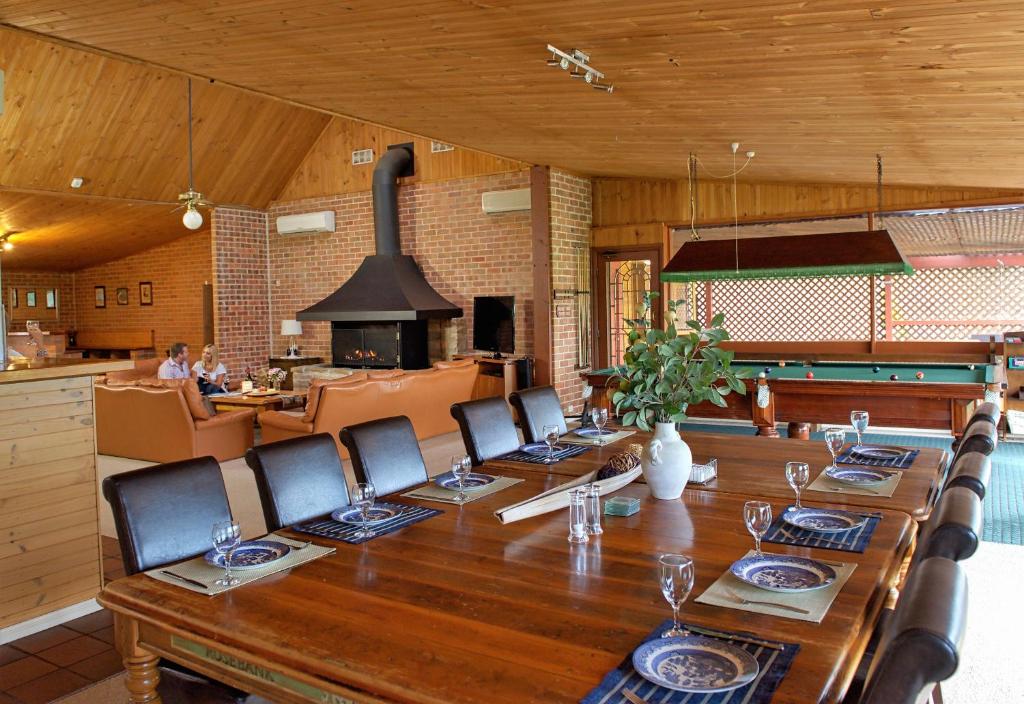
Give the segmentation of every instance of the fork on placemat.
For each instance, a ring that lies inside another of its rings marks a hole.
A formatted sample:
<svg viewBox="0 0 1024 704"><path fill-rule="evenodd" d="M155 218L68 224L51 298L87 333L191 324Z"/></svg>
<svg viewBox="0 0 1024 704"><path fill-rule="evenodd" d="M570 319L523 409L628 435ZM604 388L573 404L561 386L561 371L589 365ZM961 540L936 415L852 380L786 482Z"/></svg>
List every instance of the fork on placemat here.
<svg viewBox="0 0 1024 704"><path fill-rule="evenodd" d="M730 589L724 589L729 598L743 605L756 605L769 606L783 609L806 615L810 615L810 611L803 608L775 602L752 600L746 598L736 593Z"/></svg>

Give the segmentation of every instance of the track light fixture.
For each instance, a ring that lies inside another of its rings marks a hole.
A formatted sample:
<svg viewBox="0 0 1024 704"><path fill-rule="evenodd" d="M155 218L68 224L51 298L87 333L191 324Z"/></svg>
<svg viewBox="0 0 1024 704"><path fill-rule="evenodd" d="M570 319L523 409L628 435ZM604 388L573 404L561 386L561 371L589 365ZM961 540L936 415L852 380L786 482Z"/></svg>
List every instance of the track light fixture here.
<svg viewBox="0 0 1024 704"><path fill-rule="evenodd" d="M14 246L10 239L14 232L7 232L0 236L0 250L7 252L13 250Z"/></svg>
<svg viewBox="0 0 1024 704"><path fill-rule="evenodd" d="M601 79L605 78L604 74L589 65L590 56L581 50L574 49L567 53L549 44L546 49L552 54L551 59L547 60L546 64L551 67L558 67L567 71L572 67L570 77L574 79L582 79L588 85L594 88L609 93L613 93L613 85L601 83Z"/></svg>

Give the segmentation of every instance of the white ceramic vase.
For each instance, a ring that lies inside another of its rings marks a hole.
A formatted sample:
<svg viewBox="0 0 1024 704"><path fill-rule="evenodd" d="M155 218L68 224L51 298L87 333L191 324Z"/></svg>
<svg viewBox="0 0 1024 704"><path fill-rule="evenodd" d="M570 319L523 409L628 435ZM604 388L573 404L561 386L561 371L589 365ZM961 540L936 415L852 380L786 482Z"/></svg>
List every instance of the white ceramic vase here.
<svg viewBox="0 0 1024 704"><path fill-rule="evenodd" d="M643 474L654 498L664 500L678 500L689 478L692 467L692 454L690 448L681 438L673 422L662 423L658 422L652 439L645 446L641 460Z"/></svg>

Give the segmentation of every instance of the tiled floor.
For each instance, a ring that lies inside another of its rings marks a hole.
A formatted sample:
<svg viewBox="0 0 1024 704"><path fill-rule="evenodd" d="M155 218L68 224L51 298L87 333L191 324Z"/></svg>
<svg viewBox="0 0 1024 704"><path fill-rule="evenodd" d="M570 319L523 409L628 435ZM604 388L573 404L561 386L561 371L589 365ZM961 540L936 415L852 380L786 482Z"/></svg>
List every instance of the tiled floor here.
<svg viewBox="0 0 1024 704"><path fill-rule="evenodd" d="M120 657L114 649L112 619L108 611L102 610L4 645L0 645L0 704L43 704L104 679L123 669ZM116 539L103 537L104 579L108 581L125 575Z"/></svg>

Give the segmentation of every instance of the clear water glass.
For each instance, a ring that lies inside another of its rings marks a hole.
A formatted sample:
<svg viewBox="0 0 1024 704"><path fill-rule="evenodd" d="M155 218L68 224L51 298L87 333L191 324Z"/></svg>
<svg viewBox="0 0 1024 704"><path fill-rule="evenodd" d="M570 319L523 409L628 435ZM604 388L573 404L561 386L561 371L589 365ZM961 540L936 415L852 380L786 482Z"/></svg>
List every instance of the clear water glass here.
<svg viewBox="0 0 1024 704"><path fill-rule="evenodd" d="M374 506L376 495L375 487L370 483L356 483L351 486L352 503L360 512L362 520L362 525L359 531L356 532L353 537L359 539L374 537L376 534L374 530L368 528L367 523L370 509Z"/></svg>
<svg viewBox="0 0 1024 704"><path fill-rule="evenodd" d="M826 429L824 435L827 446L832 456L832 463L831 467L835 468L837 464L837 458L845 444L845 429L836 427L831 427Z"/></svg>
<svg viewBox="0 0 1024 704"><path fill-rule="evenodd" d="M688 636L689 632L681 627L679 621L679 610L692 590L694 582L694 565L692 559L687 556L679 554L664 554L659 559L659 582L663 595L673 609L673 626L661 634L663 638Z"/></svg>
<svg viewBox="0 0 1024 704"><path fill-rule="evenodd" d="M568 539L569 543L585 543L589 541L586 525L586 489L577 489L569 492L569 517L570 529Z"/></svg>
<svg viewBox="0 0 1024 704"><path fill-rule="evenodd" d="M593 408L590 412L591 418L595 426L598 430L598 442L603 444L603 432L608 420L608 410L605 408Z"/></svg>
<svg viewBox="0 0 1024 704"><path fill-rule="evenodd" d="M218 522L213 524L211 535L213 546L217 553L224 557L225 575L213 583L218 586L233 586L239 584L239 579L231 575L230 566L233 553L241 543L241 535L239 522L233 520Z"/></svg>
<svg viewBox="0 0 1024 704"><path fill-rule="evenodd" d="M587 489L586 496L587 528L588 534L595 535L603 533L600 493L600 489L594 484L590 484Z"/></svg>
<svg viewBox="0 0 1024 704"><path fill-rule="evenodd" d="M788 483L794 490L796 494L795 508L798 509L802 508L801 501L801 493L803 489L807 484L809 480L809 469L808 464L800 462L787 462L785 468L785 475Z"/></svg>
<svg viewBox="0 0 1024 704"><path fill-rule="evenodd" d="M863 435L866 433L869 426L869 414L867 411L853 410L850 415L851 423L857 435L857 446L860 447L863 443Z"/></svg>
<svg viewBox="0 0 1024 704"><path fill-rule="evenodd" d="M772 520L772 511L770 503L759 501L747 501L744 505L744 521L747 528L754 538L755 542L755 552L758 557L762 557L764 553L761 550L761 539L767 531L771 524Z"/></svg>
<svg viewBox="0 0 1024 704"><path fill-rule="evenodd" d="M468 455L452 456L451 465L451 470L458 483L459 491L456 500L460 503L466 502L467 497L464 491L464 482L471 472L472 464L470 457Z"/></svg>
<svg viewBox="0 0 1024 704"><path fill-rule="evenodd" d="M557 443L560 436L559 427L560 426L552 424L550 425L544 425L542 430L546 443L548 446L548 455L546 461L550 463L554 462L554 448Z"/></svg>

